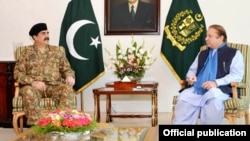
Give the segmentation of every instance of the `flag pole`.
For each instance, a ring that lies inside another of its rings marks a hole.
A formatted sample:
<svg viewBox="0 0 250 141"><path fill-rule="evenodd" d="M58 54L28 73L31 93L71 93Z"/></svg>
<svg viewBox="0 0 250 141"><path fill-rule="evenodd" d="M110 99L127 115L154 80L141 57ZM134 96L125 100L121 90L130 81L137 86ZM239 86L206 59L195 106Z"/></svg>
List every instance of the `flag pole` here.
<svg viewBox="0 0 250 141"><path fill-rule="evenodd" d="M84 113L84 94L82 90L81 95L81 109Z"/></svg>

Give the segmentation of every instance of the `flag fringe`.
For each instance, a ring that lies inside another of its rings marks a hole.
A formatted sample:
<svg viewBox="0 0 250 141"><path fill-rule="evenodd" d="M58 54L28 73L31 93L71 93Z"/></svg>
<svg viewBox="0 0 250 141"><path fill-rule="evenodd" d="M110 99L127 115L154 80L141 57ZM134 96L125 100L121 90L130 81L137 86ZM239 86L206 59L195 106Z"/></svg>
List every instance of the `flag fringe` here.
<svg viewBox="0 0 250 141"><path fill-rule="evenodd" d="M166 58L164 54L161 52L160 53L160 54L163 60L167 65L177 80L180 82L181 80L179 76L176 72L173 67L170 63Z"/></svg>
<svg viewBox="0 0 250 141"><path fill-rule="evenodd" d="M76 91L74 92L77 94L79 94L80 93L88 87L95 82L101 77L105 74L105 71L104 71L100 73L95 77L87 83L80 88Z"/></svg>

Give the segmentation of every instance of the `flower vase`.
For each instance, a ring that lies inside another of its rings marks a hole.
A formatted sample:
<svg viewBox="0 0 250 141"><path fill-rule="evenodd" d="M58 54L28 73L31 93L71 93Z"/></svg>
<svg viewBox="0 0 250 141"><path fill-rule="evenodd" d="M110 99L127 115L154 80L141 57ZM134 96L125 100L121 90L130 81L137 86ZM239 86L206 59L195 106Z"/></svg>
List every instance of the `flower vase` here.
<svg viewBox="0 0 250 141"><path fill-rule="evenodd" d="M60 139L62 139L64 141L80 141L83 137L85 140L90 138L89 133L90 135L90 131L87 131L83 132L75 132L61 133Z"/></svg>
<svg viewBox="0 0 250 141"><path fill-rule="evenodd" d="M81 132L71 132L67 133L61 133L63 134L60 138L64 141L79 141L81 137L82 132L81 134Z"/></svg>
<svg viewBox="0 0 250 141"><path fill-rule="evenodd" d="M60 132L56 131L51 131L53 132L49 132L45 134L45 140L53 141L57 141L60 137Z"/></svg>
<svg viewBox="0 0 250 141"><path fill-rule="evenodd" d="M141 81L142 77L139 77L129 76L127 77L131 80L129 81L137 81L135 82Z"/></svg>

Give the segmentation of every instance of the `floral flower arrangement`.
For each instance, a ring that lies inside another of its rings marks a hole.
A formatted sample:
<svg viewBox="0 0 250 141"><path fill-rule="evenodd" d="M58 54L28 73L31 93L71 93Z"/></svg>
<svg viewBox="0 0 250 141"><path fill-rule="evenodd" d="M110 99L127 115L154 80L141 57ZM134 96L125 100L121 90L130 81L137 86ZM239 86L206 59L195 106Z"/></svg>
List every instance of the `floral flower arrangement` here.
<svg viewBox="0 0 250 141"><path fill-rule="evenodd" d="M42 133L46 133L54 131L62 132L66 133L71 132L82 132L89 131L95 128L96 126L96 121L92 119L90 115L79 110L71 109L64 110L58 109L54 111L43 117L39 119L38 123L32 127L36 132Z"/></svg>
<svg viewBox="0 0 250 141"><path fill-rule="evenodd" d="M109 50L108 50L105 48L106 53L109 55L111 63L105 63L105 66L116 74L118 78L122 79L126 76L130 77L141 78L143 77L147 69L149 69L152 64L156 61L156 58L153 58L151 54L153 50L154 47L151 48L150 51L145 50L144 45L144 40L143 43L140 45L139 46L132 36L132 40L131 43L128 47L124 53L121 45L119 41L118 42L116 45L116 56L112 56L112 55Z"/></svg>

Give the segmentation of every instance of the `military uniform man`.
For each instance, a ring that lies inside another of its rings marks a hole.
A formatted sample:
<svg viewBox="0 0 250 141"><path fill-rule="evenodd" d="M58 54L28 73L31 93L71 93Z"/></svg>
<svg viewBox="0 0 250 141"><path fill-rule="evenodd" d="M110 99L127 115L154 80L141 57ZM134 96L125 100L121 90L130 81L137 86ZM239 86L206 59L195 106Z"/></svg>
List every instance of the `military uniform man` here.
<svg viewBox="0 0 250 141"><path fill-rule="evenodd" d="M21 84L20 93L23 98L23 102L27 119L27 124L31 125L35 124L41 115L41 109L39 103L42 97L51 97L57 103L58 107L63 108L71 108L73 95L72 87L75 83L75 72L72 70L69 62L62 51L56 46L49 45L49 33L47 29L47 25L44 23L38 23L33 26L30 31L29 34L32 38L34 40L34 44L29 46L23 51L21 56L16 62L14 73L14 79ZM61 82L62 78L65 78L65 83Z"/></svg>

